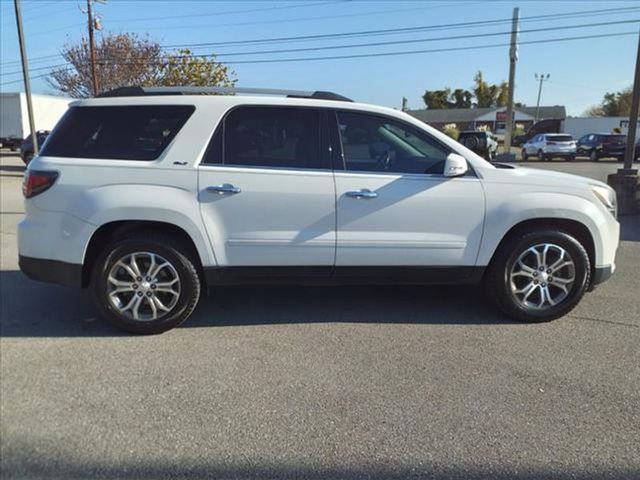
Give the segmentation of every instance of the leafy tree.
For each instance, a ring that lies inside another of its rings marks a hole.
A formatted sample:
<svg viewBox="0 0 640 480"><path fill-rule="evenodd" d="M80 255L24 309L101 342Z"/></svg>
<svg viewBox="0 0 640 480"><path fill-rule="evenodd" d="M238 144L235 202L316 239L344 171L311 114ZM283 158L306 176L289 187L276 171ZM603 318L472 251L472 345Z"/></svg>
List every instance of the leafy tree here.
<svg viewBox="0 0 640 480"><path fill-rule="evenodd" d="M600 104L589 108L584 114L588 116L628 116L630 113L632 101L632 87L630 87L618 92L608 92L604 95L603 100Z"/></svg>
<svg viewBox="0 0 640 480"><path fill-rule="evenodd" d="M451 93L452 104L451 108L471 108L473 98L473 94L467 90L459 88L454 90L452 94Z"/></svg>
<svg viewBox="0 0 640 480"><path fill-rule="evenodd" d="M424 91L423 99L427 108L432 109L443 109L450 108L448 100L451 94L451 90L447 88L443 90Z"/></svg>
<svg viewBox="0 0 640 480"><path fill-rule="evenodd" d="M196 57L188 50L181 50L167 55L156 41L130 33L104 35L96 44L96 57L98 81L101 92L120 87L133 85L148 86L192 85L199 86L232 86L235 82L235 74L226 65L216 62L214 57ZM51 69L47 82L58 91L79 98L92 96L91 65L88 39L82 39L79 43L65 45L62 52L63 57L69 65Z"/></svg>
<svg viewBox="0 0 640 480"><path fill-rule="evenodd" d="M214 57L194 57L189 49L178 50L177 54L170 55L167 60L160 65L155 80L155 84L163 86L187 85L194 86L219 86L230 87L235 84L234 73L228 66L214 61Z"/></svg>
<svg viewBox="0 0 640 480"><path fill-rule="evenodd" d="M499 84L490 84L485 81L482 72L478 71L474 78L474 86L472 91L460 88L455 89L452 93L451 88L447 87L441 90L427 90L422 97L428 109L464 108L502 107L507 105L508 97L508 85L506 81ZM523 107L525 105L519 102L514 102L515 106Z"/></svg>

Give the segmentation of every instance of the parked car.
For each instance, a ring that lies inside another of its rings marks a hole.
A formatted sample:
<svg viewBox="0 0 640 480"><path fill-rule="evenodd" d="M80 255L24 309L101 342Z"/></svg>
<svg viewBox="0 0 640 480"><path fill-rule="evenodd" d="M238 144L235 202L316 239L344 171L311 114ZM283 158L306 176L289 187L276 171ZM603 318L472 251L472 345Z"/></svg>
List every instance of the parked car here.
<svg viewBox="0 0 640 480"><path fill-rule="evenodd" d="M534 137L523 145L522 152L522 160L525 161L531 156L536 156L539 161L549 161L554 158L562 158L571 161L575 160L576 156L576 143L570 135L564 134L539 134Z"/></svg>
<svg viewBox="0 0 640 480"><path fill-rule="evenodd" d="M512 141L513 147L521 146L528 142L533 138L540 134L549 133L557 133L562 132L563 121L559 119L545 119L537 122L530 127L524 134L515 136Z"/></svg>
<svg viewBox="0 0 640 480"><path fill-rule="evenodd" d="M497 152L498 144L497 137L489 131L483 131L472 130L468 131L461 131L457 140L466 147L473 151L484 158L490 161L494 159Z"/></svg>
<svg viewBox="0 0 640 480"><path fill-rule="evenodd" d="M217 285L245 283L336 284L481 284L499 309L516 320L534 322L553 320L573 310L587 290L611 277L619 238L615 192L603 182L549 171L491 164L437 130L398 110L356 103L332 93L188 87L125 88L74 103L47 140L40 154L28 166L24 182L25 216L17 228L20 270L33 279L89 289L100 316L131 333L159 333L179 325L191 315L205 287L215 296Z"/></svg>
<svg viewBox="0 0 640 480"><path fill-rule="evenodd" d="M601 158L610 157L614 157L620 160L624 159L624 154L626 147L626 135L619 134L597 133L591 133L580 138L577 143L577 156L588 156L591 161L597 161Z"/></svg>
<svg viewBox="0 0 640 480"><path fill-rule="evenodd" d="M21 158L27 166L34 156L34 148L33 141L31 133L22 143L20 149L20 154ZM38 143L39 148L43 147L44 142L50 133L50 131L42 130L36 132L36 136Z"/></svg>

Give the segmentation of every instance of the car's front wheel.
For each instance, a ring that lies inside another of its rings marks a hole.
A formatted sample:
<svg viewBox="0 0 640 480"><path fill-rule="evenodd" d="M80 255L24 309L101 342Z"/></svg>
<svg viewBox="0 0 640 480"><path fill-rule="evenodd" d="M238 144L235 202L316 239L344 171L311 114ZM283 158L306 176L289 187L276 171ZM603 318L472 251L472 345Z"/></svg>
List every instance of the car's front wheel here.
<svg viewBox="0 0 640 480"><path fill-rule="evenodd" d="M521 155L522 161L526 161L528 160L528 156L526 150L527 149L522 149L522 151Z"/></svg>
<svg viewBox="0 0 640 480"><path fill-rule="evenodd" d="M133 333L148 334L158 334L175 327L187 319L195 308L200 295L200 282L195 263L188 253L188 249L173 237L149 232L130 235L107 246L98 258L92 273L91 286L91 296L102 317L116 327Z"/></svg>
<svg viewBox="0 0 640 480"><path fill-rule="evenodd" d="M595 162L599 160L599 157L597 152L594 148L590 153L590 161L591 161Z"/></svg>
<svg viewBox="0 0 640 480"><path fill-rule="evenodd" d="M541 231L516 235L504 242L496 253L489 267L486 278L486 285L489 295L500 310L510 317L520 321L533 322L549 321L565 315L577 305L588 287L590 278L590 264L589 257L583 246L572 236L562 231L550 229Z"/></svg>

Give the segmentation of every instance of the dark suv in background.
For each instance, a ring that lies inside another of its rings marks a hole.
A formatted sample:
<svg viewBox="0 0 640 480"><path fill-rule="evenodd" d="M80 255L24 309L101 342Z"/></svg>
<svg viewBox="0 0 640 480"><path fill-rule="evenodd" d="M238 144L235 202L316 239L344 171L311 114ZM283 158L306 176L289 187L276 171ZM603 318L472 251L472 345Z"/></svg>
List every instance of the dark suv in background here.
<svg viewBox="0 0 640 480"><path fill-rule="evenodd" d="M20 154L21 158L27 166L34 156L34 148L33 144L32 135L30 134L22 143L20 149ZM36 132L36 134L38 145L41 148L51 131L41 130Z"/></svg>
<svg viewBox="0 0 640 480"><path fill-rule="evenodd" d="M593 162L605 157L614 157L621 161L623 160L626 146L627 135L604 133L590 133L582 137L577 141L576 150L578 156L588 156Z"/></svg>
<svg viewBox="0 0 640 480"><path fill-rule="evenodd" d="M486 131L464 131L459 134L458 138L458 142L484 158L490 161L494 159L497 151L498 145L497 137L490 132Z"/></svg>

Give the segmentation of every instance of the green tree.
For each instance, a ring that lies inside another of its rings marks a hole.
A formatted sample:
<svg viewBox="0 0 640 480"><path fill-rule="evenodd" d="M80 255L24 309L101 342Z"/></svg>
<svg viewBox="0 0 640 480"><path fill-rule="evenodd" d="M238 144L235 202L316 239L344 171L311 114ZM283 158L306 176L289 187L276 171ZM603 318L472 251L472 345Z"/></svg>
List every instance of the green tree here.
<svg viewBox="0 0 640 480"><path fill-rule="evenodd" d="M451 88L447 87L441 90L427 90L422 97L428 109L466 108L501 107L506 106L508 99L508 85L506 81L498 84L490 84L484 80L482 72L478 71L474 77L474 86L472 91L461 88L457 88L452 91ZM513 105L522 107L524 104L515 101Z"/></svg>
<svg viewBox="0 0 640 480"><path fill-rule="evenodd" d="M475 83L473 91L475 98L477 107L480 108L505 106L507 97L507 87L505 81L501 84L489 84L484 80L482 72L478 71L474 78L474 83Z"/></svg>
<svg viewBox="0 0 640 480"><path fill-rule="evenodd" d="M459 88L455 89L451 95L452 104L451 108L471 108L473 99L473 94L467 90Z"/></svg>
<svg viewBox="0 0 640 480"><path fill-rule="evenodd" d="M159 66L155 80L155 85L168 86L184 85L195 86L219 86L230 87L235 84L234 72L227 66L221 63L216 62L214 56L200 57L194 57L189 49L181 49L175 54L169 55L166 61Z"/></svg>
<svg viewBox="0 0 640 480"><path fill-rule="evenodd" d="M139 36L132 33L104 34L96 44L96 57L98 81L101 92L120 87L137 85L142 86L171 86L175 85L214 86L232 86L235 82L235 73L223 64L216 62L214 56L194 56L188 49L166 54L159 44L145 36ZM92 96L91 67L89 45L85 38L78 43L64 45L61 54L69 65L52 68L46 81L59 92L78 98Z"/></svg>
<svg viewBox="0 0 640 480"><path fill-rule="evenodd" d="M448 101L452 91L448 88L441 90L433 90L431 91L427 90L422 97L428 109L443 109L450 108L449 101Z"/></svg>
<svg viewBox="0 0 640 480"><path fill-rule="evenodd" d="M601 103L588 109L584 114L588 116L628 116L630 113L632 101L632 87L630 87L618 92L608 92L605 94Z"/></svg>

